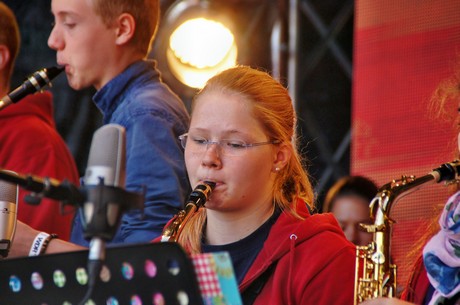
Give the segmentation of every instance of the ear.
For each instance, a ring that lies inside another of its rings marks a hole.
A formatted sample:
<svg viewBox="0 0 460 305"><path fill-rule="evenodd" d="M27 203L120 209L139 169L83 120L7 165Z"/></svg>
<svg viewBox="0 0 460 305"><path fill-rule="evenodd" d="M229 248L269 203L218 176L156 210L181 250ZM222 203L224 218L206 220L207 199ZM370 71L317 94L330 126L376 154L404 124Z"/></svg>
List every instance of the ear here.
<svg viewBox="0 0 460 305"><path fill-rule="evenodd" d="M11 54L8 48L4 45L0 45L0 94L8 89L10 83L9 74L9 70L8 72L5 70L9 63L11 59Z"/></svg>
<svg viewBox="0 0 460 305"><path fill-rule="evenodd" d="M131 40L134 35L136 28L136 22L134 18L131 14L125 13L123 13L118 17L116 27L116 44L119 45L125 44Z"/></svg>
<svg viewBox="0 0 460 305"><path fill-rule="evenodd" d="M291 158L292 154L292 146L288 144L284 143L282 143L276 148L275 159L274 157L273 167L272 171L276 173L277 172L281 171L287 164Z"/></svg>
<svg viewBox="0 0 460 305"><path fill-rule="evenodd" d="M0 70L2 70L7 66L10 61L10 52L8 48L4 45L0 45Z"/></svg>

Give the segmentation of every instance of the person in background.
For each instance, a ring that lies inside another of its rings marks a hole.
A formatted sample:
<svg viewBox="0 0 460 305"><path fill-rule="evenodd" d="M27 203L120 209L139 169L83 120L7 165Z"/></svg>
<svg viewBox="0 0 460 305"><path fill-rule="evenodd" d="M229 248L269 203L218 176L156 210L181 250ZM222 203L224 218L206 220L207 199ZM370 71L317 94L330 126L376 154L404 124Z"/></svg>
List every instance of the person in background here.
<svg viewBox="0 0 460 305"><path fill-rule="evenodd" d="M460 216L460 196L459 183L452 187L453 194L447 201L439 213L435 213L432 224L427 226L426 232L413 247L418 254L413 265L413 270L401 298L377 298L363 302L362 305L406 305L410 304L437 305L453 305L460 304ZM460 131L459 127L460 117L459 107L460 103L460 68L453 75L440 83L432 96L429 112L437 119L448 119L457 129L458 150L454 153L457 160L460 152Z"/></svg>
<svg viewBox="0 0 460 305"><path fill-rule="evenodd" d="M193 101L190 129L179 138L185 149L185 161L191 185L195 187L206 181L215 183L215 187L206 203L183 224L183 231L176 239L189 254L222 251L227 251L230 255L244 304L285 304L348 305L353 303L355 264L355 247L345 237L332 214L312 214L314 199L313 190L293 140L296 128L296 117L288 91L267 73L243 65L224 71L210 79ZM22 223L17 229L10 253L15 256L26 255L37 232ZM68 251L78 247L54 238L44 249L45 253Z"/></svg>
<svg viewBox="0 0 460 305"><path fill-rule="evenodd" d="M372 235L360 228L360 223L370 224L371 220L370 217L369 204L378 192L378 187L373 181L366 177L360 176L347 176L340 179L330 188L325 197L323 205L323 212L331 212L337 219L348 240L357 245L364 246L369 244L372 240Z"/></svg>
<svg viewBox="0 0 460 305"><path fill-rule="evenodd" d="M74 159L64 141L57 132L53 115L53 106L52 95L49 91L27 96L22 100L0 111L0 169L9 170L22 174L28 174L68 181L78 185L79 176ZM55 232L64 240L69 240L74 208L69 207L61 209L59 202L45 198L37 205L28 204L25 199L30 193L20 188L18 199L18 219L41 231ZM0 97L4 96L10 92L10 81L16 59L20 46L20 36L17 21L11 9L0 1Z"/></svg>
<svg viewBox="0 0 460 305"><path fill-rule="evenodd" d="M139 192L146 186L144 213L130 211L123 216L119 230L111 242L113 244L147 242L160 235L166 222L181 209L190 191L183 158L183 151L177 136L185 132L189 124L189 115L182 101L162 81L155 62L146 59L150 47L158 26L159 14L159 0L136 1L128 0L51 0L51 9L54 19L54 27L48 39L48 46L57 52L57 64L64 66L69 85L76 90L93 86L97 91L92 99L103 115L103 124L115 123L126 128L126 190ZM75 243L87 246L88 242L84 237L84 231L79 212L75 218L71 239Z"/></svg>

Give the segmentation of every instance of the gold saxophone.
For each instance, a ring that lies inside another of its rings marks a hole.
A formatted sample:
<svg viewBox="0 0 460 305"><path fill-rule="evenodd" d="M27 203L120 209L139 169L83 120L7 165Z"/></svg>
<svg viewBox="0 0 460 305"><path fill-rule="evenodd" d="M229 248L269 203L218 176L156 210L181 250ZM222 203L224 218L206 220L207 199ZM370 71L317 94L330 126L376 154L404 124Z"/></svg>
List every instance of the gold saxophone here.
<svg viewBox="0 0 460 305"><path fill-rule="evenodd" d="M215 186L214 182L205 181L195 187L195 188L189 196L185 208L178 213L173 218L169 223L164 229L162 233L161 242L177 242L180 235L184 226L190 218L199 208L203 206L208 199L211 193Z"/></svg>
<svg viewBox="0 0 460 305"><path fill-rule="evenodd" d="M370 203L370 216L374 224L360 224L366 231L373 234L373 240L368 246L357 246L356 253L356 262L354 304L358 304L366 300L381 297L396 297L396 265L391 262L391 241L392 225L394 222L390 217L390 211L393 205L397 200L431 182L438 183L443 181L447 184L459 183L460 160L453 160L455 161L443 164L438 168L426 175L418 178L414 176L403 176L401 180L394 180L382 186Z"/></svg>

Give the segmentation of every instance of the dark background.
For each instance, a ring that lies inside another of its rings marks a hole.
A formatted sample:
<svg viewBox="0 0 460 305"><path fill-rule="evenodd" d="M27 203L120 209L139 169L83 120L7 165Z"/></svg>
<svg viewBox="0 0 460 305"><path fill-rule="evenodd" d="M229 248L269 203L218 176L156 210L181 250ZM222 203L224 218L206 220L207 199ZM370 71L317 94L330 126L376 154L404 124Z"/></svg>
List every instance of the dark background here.
<svg viewBox="0 0 460 305"><path fill-rule="evenodd" d="M296 13L298 20L296 28L283 27L284 38L280 45L281 53L281 80L285 85L296 84L293 96L299 119L300 150L307 160L308 167L320 201L329 186L338 178L350 172L351 81L352 76L353 30L353 1L333 0L298 0ZM281 24L286 25L293 16L288 14L289 5L296 1L256 0L215 0L210 2L218 9L224 9L234 21L239 35L237 39L239 46L239 63L272 70L270 39L272 26L277 20L281 20ZM83 175L91 143L92 133L101 125L101 116L91 101L94 89L75 91L68 86L64 75L60 75L53 82L55 117L58 130L68 145L76 161L81 175ZM52 26L53 18L50 12L50 0L6 0L5 2L16 14L21 32L22 45L12 82L12 88L18 86L30 74L39 69L55 65L55 52L47 47L47 40ZM193 91L180 85L170 74L161 54L164 33L168 30L162 26L166 23L162 20L155 44L149 57L158 59L164 79L182 98L187 107ZM289 53L287 43L288 29L297 31L297 46L294 53ZM286 69L288 58L295 56L295 79L288 79ZM163 17L174 1L161 1Z"/></svg>

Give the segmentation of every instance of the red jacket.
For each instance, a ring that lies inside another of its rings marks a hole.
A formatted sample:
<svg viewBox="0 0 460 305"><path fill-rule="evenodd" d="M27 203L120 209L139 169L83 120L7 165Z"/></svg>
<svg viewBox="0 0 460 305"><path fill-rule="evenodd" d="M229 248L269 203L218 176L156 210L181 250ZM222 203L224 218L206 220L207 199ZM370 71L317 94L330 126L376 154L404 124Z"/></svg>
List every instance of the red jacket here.
<svg viewBox="0 0 460 305"><path fill-rule="evenodd" d="M401 299L411 302L415 304L423 304L425 298L429 288L430 284L425 267L424 268L423 259L421 255L416 262L414 268L411 273L411 275L401 296Z"/></svg>
<svg viewBox="0 0 460 305"><path fill-rule="evenodd" d="M75 184L79 183L79 175L73 158L65 143L56 130L53 116L52 93L46 92L28 96L19 102L11 105L0 111L0 168L14 171L20 174L31 174L41 177L50 177L61 181L65 179ZM56 201L43 198L39 206L33 206L24 202L24 194L30 193L20 188L18 211L18 219L39 230L58 234L60 238L69 239L71 222L73 217L72 213L63 216L60 212L60 204Z"/></svg>
<svg viewBox="0 0 460 305"><path fill-rule="evenodd" d="M355 265L355 246L346 239L332 214L318 214L311 216L302 201L298 201L297 207L298 213L307 219L302 221L293 218L286 213L282 213L272 228L262 249L240 285L240 291L244 291L252 281L271 265L276 263L276 267L253 305L277 304L296 305L302 304L327 305L348 305L353 304Z"/></svg>

